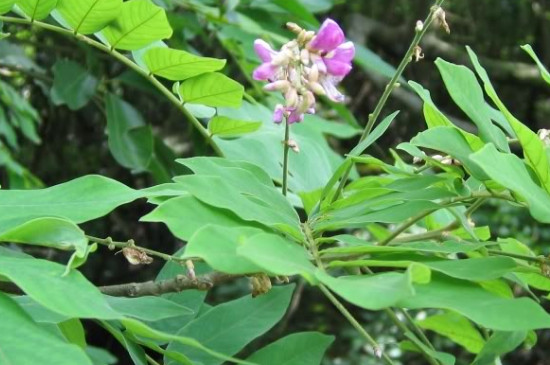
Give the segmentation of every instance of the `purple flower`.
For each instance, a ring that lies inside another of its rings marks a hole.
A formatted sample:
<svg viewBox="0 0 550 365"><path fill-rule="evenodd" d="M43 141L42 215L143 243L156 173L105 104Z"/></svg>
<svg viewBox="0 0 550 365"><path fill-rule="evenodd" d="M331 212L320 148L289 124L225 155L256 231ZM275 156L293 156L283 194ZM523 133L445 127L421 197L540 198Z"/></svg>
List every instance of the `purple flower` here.
<svg viewBox="0 0 550 365"><path fill-rule="evenodd" d="M280 67L272 63L273 59L278 53L272 49L270 45L266 42L258 38L254 43L254 49L259 58L262 60L262 64L254 70L253 75L253 79L260 81L272 80L276 74Z"/></svg>
<svg viewBox="0 0 550 365"><path fill-rule="evenodd" d="M331 75L343 77L347 75L352 70L352 61L355 55L355 48L352 42L345 42L345 37L343 31L337 23L331 19L326 19L322 25L318 33L308 45L312 50L318 51L320 58L318 57L314 60L320 71L325 72Z"/></svg>

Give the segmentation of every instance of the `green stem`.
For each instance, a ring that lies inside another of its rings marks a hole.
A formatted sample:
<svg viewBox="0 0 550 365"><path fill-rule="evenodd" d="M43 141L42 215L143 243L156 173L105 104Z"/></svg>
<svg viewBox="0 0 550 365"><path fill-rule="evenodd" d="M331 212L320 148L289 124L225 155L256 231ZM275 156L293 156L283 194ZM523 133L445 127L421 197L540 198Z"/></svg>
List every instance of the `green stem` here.
<svg viewBox="0 0 550 365"><path fill-rule="evenodd" d="M331 292L331 291L322 284L320 284L319 287L323 293L341 313L360 334L364 337L367 342L374 350L376 354L379 354L386 364L393 365L392 360L388 357L386 353L382 351L379 345L345 307Z"/></svg>
<svg viewBox="0 0 550 365"><path fill-rule="evenodd" d="M86 237L89 241L97 243L108 247L111 249L117 248L122 249L130 247L147 254L153 256L160 258L167 261L173 261L181 263L185 263L189 259L185 259L143 247L135 245L135 243L132 239L125 242L114 241L109 237L104 239L86 235Z"/></svg>
<svg viewBox="0 0 550 365"><path fill-rule="evenodd" d="M403 73L407 66L412 60L415 50L426 33L434 19L434 12L445 0L436 0L423 24L422 29L417 29L414 37L408 49L400 63L396 71L386 87L372 114L369 115L369 118L361 136L359 143L368 137L377 121L392 92L397 85ZM332 202L336 201L339 197L345 185L353 167L353 163L347 169L342 177L336 192L333 197Z"/></svg>
<svg viewBox="0 0 550 365"><path fill-rule="evenodd" d="M113 50L109 47L82 34L75 34L70 30L46 23L38 21L32 21L28 19L5 16L0 16L0 21L7 23L11 23L29 25L68 36L73 37L82 42L113 56L116 59L137 73L145 78L155 87L173 104L178 108L205 139L209 143L216 154L223 157L223 153L206 128L189 112L175 95L156 78L127 57L115 50Z"/></svg>
<svg viewBox="0 0 550 365"><path fill-rule="evenodd" d="M539 264L543 263L547 265L550 265L550 259L547 258L543 256L530 256L518 254L496 250L488 249L487 252L488 253L492 255L502 256L514 258L530 262Z"/></svg>
<svg viewBox="0 0 550 365"><path fill-rule="evenodd" d="M289 153L290 145L289 147L290 131L290 126L288 122L288 118L285 118L285 134L284 138L283 167L283 172L282 189L282 193L285 197L287 195L288 183L288 163Z"/></svg>

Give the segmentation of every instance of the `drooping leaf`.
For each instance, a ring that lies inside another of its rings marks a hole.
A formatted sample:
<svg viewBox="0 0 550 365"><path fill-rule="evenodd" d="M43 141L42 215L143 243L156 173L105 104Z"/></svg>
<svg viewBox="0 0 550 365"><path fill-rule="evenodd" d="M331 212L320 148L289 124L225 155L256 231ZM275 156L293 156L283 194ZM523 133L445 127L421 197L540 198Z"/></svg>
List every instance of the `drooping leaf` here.
<svg viewBox="0 0 550 365"><path fill-rule="evenodd" d="M525 165L520 158L515 155L498 152L492 144L488 144L483 149L470 156L471 160L475 163L493 180L523 197L527 202L529 210L534 218L544 223L550 223L550 195L537 185L532 179Z"/></svg>
<svg viewBox="0 0 550 365"><path fill-rule="evenodd" d="M414 295L414 289L412 285L412 279L408 271L404 274L395 272L372 275L348 276L335 278L323 272L317 272L316 278L337 294L349 302L366 309L373 310L378 310L392 306L401 301Z"/></svg>
<svg viewBox="0 0 550 365"><path fill-rule="evenodd" d="M71 110L77 110L83 107L88 103L95 93L98 84L98 80L86 70L76 62L68 60L58 60L53 67L54 79L51 91L51 98L55 105L62 105L66 104Z"/></svg>
<svg viewBox="0 0 550 365"><path fill-rule="evenodd" d="M492 334L478 355L471 364L474 365L490 365L494 364L496 359L503 355L516 349L525 339L527 335L527 331L523 331L503 332L499 331Z"/></svg>
<svg viewBox="0 0 550 365"><path fill-rule="evenodd" d="M177 304L161 297L147 296L134 298L116 297L110 297L106 296L105 298L108 304L116 311L124 315L145 321L157 321L162 319L175 317L183 315L188 315L193 314L191 310L183 305Z"/></svg>
<svg viewBox="0 0 550 365"><path fill-rule="evenodd" d="M67 275L63 275L65 271L65 266L45 260L28 258L17 258L0 256L0 274L6 277L12 281L33 299L48 309L70 317L83 318L116 319L123 317L110 307L98 289L92 284L79 272L72 269Z"/></svg>
<svg viewBox="0 0 550 365"><path fill-rule="evenodd" d="M321 363L324 353L334 340L334 336L329 336L316 332L302 332L292 334L278 340L266 346L252 354L247 361L264 365L317 365Z"/></svg>
<svg viewBox="0 0 550 365"><path fill-rule="evenodd" d="M75 33L86 34L94 33L102 29L119 15L123 1L121 0L59 0L56 9L63 18L63 19L71 28Z"/></svg>
<svg viewBox="0 0 550 365"><path fill-rule="evenodd" d="M468 47L467 48L470 58L478 74L483 81L485 87L485 91L497 106L504 116L514 131L523 149L524 155L528 163L533 169L538 177L544 189L550 194L550 161L546 153L544 144L537 134L531 130L516 118L511 113L500 99L497 94L486 72L480 64L476 54Z"/></svg>
<svg viewBox="0 0 550 365"><path fill-rule="evenodd" d="M192 321L179 332L177 336L188 336L192 337L208 348L229 355L235 354L251 341L264 333L276 324L285 313L295 285L288 285L283 287L275 287L268 293L255 298L249 295L242 298L221 304L211 309L203 315ZM221 364L221 361L205 353L172 341L167 349L184 353L192 360L207 365ZM166 361L167 365L176 364L172 361Z"/></svg>
<svg viewBox="0 0 550 365"><path fill-rule="evenodd" d="M158 40L171 37L173 31L168 22L164 9L156 5L150 0L130 0L123 3L119 14L116 19L100 32L105 38L113 49L130 50L136 50Z"/></svg>
<svg viewBox="0 0 550 365"><path fill-rule="evenodd" d="M88 365L92 365L91 361L84 351L76 345L68 343L37 324L10 298L2 293L0 293L0 326L1 360L3 364L31 365L33 364L56 365L72 365L77 364Z"/></svg>
<svg viewBox="0 0 550 365"><path fill-rule="evenodd" d="M0 232L16 226L26 221L40 217L63 217L76 223L80 223L103 216L118 206L132 201L142 196L142 193L132 189L123 184L105 177L96 175L88 175L68 182L44 189L32 190L0 190Z"/></svg>
<svg viewBox="0 0 550 365"><path fill-rule="evenodd" d="M484 289L479 285L471 282L452 278L439 274L433 273L431 281L426 284L418 284L414 286L416 294L402 300L397 304L402 307L411 309L428 308L436 308L452 310L465 316L476 323L490 329L506 331L511 331L546 328L550 328L550 315L535 302L527 298L510 299L499 296Z"/></svg>
<svg viewBox="0 0 550 365"><path fill-rule="evenodd" d="M85 349L87 345L85 335L84 329L82 323L78 318L72 318L59 323L58 322L58 327L61 332L68 342L76 345L84 349Z"/></svg>
<svg viewBox="0 0 550 365"><path fill-rule="evenodd" d="M39 218L24 223L0 234L0 241L27 244L37 245L67 250L74 249L79 256L83 256L87 250L88 242L83 231L71 221L58 218Z"/></svg>
<svg viewBox="0 0 550 365"><path fill-rule="evenodd" d="M231 212L227 210L208 205L191 196L183 196L167 200L150 213L140 219L141 221L148 222L162 222L167 225L171 232L177 237L188 242L195 232L208 224L213 224L225 227L241 227L250 224L241 219Z"/></svg>
<svg viewBox="0 0 550 365"><path fill-rule="evenodd" d="M261 230L249 227L242 227L231 228L213 225L207 225L192 236L186 248L185 257L197 257L203 259L212 269L231 274L249 274L261 272L262 268L254 264L245 257L238 255L238 248L250 237L262 232Z"/></svg>
<svg viewBox="0 0 550 365"><path fill-rule="evenodd" d="M201 74L220 70L225 66L226 60L197 56L184 51L172 49L165 47L155 47L148 50L143 56L143 60L148 69L152 74L160 76L173 81L182 81Z"/></svg>
<svg viewBox="0 0 550 365"><path fill-rule="evenodd" d="M16 0L16 5L30 18L34 20L40 20L46 18L52 10L56 7L58 0Z"/></svg>
<svg viewBox="0 0 550 365"><path fill-rule="evenodd" d="M236 120L232 119L222 116L216 116L210 120L208 124L208 129L211 135L215 135L224 138L232 138L237 137L241 135L250 133L254 132L260 128L262 124L261 122L252 122Z"/></svg>
<svg viewBox="0 0 550 365"><path fill-rule="evenodd" d="M184 82L180 85L179 91L184 103L200 104L215 107L238 107L241 105L244 92L244 87L239 83L220 73L213 72L194 77Z"/></svg>
<svg viewBox="0 0 550 365"><path fill-rule="evenodd" d="M424 329L431 330L441 335L449 338L454 342L462 346L470 352L476 354L480 352L484 345L485 341L479 331L473 326L471 322L462 316L452 312L445 312L445 313L434 315L417 322L420 327Z"/></svg>
<svg viewBox="0 0 550 365"><path fill-rule="evenodd" d="M127 168L139 171L145 171L153 158L154 142L153 134L150 126L147 126L140 113L131 105L113 94L108 93L105 98L107 118L108 142L110 151L119 164Z"/></svg>

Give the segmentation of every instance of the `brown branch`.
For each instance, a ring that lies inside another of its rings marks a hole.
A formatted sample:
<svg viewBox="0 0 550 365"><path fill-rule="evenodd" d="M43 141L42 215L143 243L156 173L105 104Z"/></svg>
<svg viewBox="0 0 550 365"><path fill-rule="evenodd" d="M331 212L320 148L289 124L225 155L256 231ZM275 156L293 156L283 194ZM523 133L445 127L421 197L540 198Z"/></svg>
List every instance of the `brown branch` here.
<svg viewBox="0 0 550 365"><path fill-rule="evenodd" d="M216 286L233 280L242 277L241 275L234 275L217 272L213 272L192 279L184 275L179 275L174 278L156 282L154 281L121 284L99 287L100 291L104 294L112 296L126 297L155 296L168 293L178 292L191 289L208 290Z"/></svg>

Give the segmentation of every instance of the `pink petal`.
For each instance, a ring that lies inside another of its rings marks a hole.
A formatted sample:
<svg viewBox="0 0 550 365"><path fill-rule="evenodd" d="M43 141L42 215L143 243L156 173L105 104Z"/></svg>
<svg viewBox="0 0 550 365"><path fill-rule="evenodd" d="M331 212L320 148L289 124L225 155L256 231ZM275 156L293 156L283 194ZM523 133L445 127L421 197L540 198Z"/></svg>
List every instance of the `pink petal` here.
<svg viewBox="0 0 550 365"><path fill-rule="evenodd" d="M293 110L288 117L288 119L287 120L289 124L293 124L294 123L303 121L304 117L304 114L297 112L297 110Z"/></svg>
<svg viewBox="0 0 550 365"><path fill-rule="evenodd" d="M355 47L353 43L354 42L348 41L338 46L334 51L334 53L330 58L334 60L338 60L340 62L345 62L350 63L353 59L355 55Z"/></svg>
<svg viewBox="0 0 550 365"><path fill-rule="evenodd" d="M325 59L324 62L325 64L327 69L327 73L334 76L341 76L341 77L345 76L351 71L352 67L350 63L342 62L340 62L334 59Z"/></svg>
<svg viewBox="0 0 550 365"><path fill-rule="evenodd" d="M284 109L283 105L279 104L277 104L274 110L273 117L273 121L278 124L282 122L284 115Z"/></svg>
<svg viewBox="0 0 550 365"><path fill-rule="evenodd" d="M278 70L279 66L272 65L271 63L267 62L262 64L255 69L253 73L253 77L255 80L262 81L268 80L273 78Z"/></svg>
<svg viewBox="0 0 550 365"><path fill-rule="evenodd" d="M259 39L257 39L254 43L254 49L259 58L265 63L266 62L270 62L276 53L271 47L268 43L263 40Z"/></svg>
<svg viewBox="0 0 550 365"><path fill-rule="evenodd" d="M345 99L344 95L339 92L336 87L336 86L340 80L341 82L341 77L334 77L328 76L328 77L321 79L320 82L329 98L330 99L335 102L343 102Z"/></svg>
<svg viewBox="0 0 550 365"><path fill-rule="evenodd" d="M330 19L326 19L322 25L319 31L315 37L310 44L310 48L311 47L315 49L324 51L329 52L333 50L343 43L345 38L343 31L340 27L334 20Z"/></svg>

